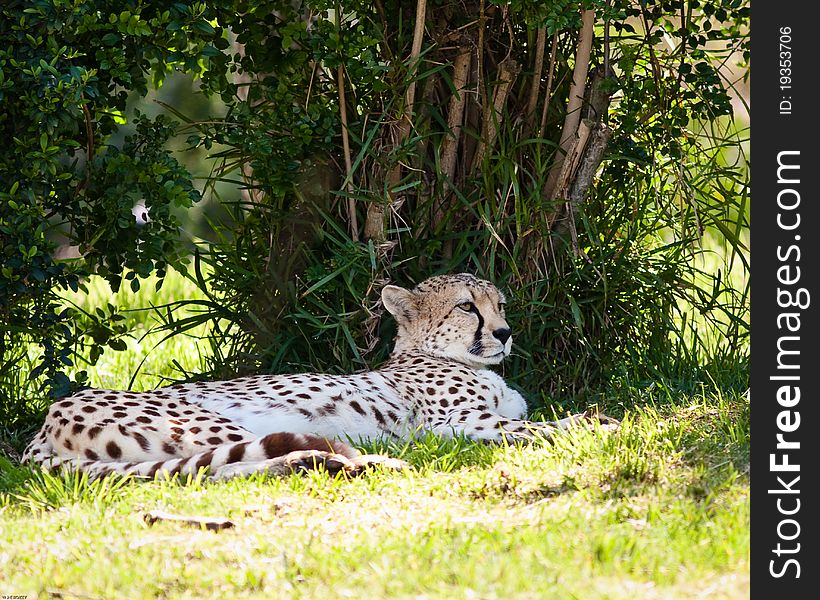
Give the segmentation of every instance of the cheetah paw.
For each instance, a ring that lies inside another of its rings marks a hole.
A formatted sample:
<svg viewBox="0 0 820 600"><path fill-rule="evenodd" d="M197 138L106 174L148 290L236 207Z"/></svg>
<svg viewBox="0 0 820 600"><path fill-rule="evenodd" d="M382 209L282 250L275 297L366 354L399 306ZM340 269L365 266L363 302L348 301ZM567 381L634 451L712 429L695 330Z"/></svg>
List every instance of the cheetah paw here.
<svg viewBox="0 0 820 600"><path fill-rule="evenodd" d="M291 452L282 456L262 461L230 463L216 468L212 476L214 480L226 480L238 477L244 477L257 473L265 473L276 476L282 476L297 472L305 472L322 467L330 473L334 474L353 467L351 461L344 456L324 451L313 450Z"/></svg>
<svg viewBox="0 0 820 600"><path fill-rule="evenodd" d="M354 458L350 461L354 467L348 471L352 474L359 474L371 468L378 467L382 469L395 470L399 471L409 469L410 464L402 460L379 454L366 454Z"/></svg>
<svg viewBox="0 0 820 600"><path fill-rule="evenodd" d="M588 422L599 424L604 431L616 431L620 426L620 421L612 417L599 413L596 408L591 408L583 413L583 419Z"/></svg>
<svg viewBox="0 0 820 600"><path fill-rule="evenodd" d="M279 458L281 458L286 469L291 472L304 472L315 470L321 466L329 473L333 475L341 471L349 471L353 466L352 461L343 455L317 450L305 450L303 451L293 451Z"/></svg>

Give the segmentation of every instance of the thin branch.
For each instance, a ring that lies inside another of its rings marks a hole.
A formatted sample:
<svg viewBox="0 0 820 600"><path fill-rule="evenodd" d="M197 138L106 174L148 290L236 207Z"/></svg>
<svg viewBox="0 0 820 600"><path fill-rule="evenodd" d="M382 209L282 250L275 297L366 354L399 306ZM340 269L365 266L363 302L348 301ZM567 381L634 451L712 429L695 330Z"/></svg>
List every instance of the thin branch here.
<svg viewBox="0 0 820 600"><path fill-rule="evenodd" d="M417 0L417 7L413 41L409 61L411 78L413 78L408 87L406 95L405 110L405 119L409 122L412 118L412 113L415 96L415 89L416 85L415 76L418 60L420 55L424 32L426 12L426 0Z"/></svg>
<svg viewBox="0 0 820 600"><path fill-rule="evenodd" d="M662 105L664 104L663 90L661 86L661 68L651 40L651 28L649 24L649 19L646 12L646 8L641 3L641 15L645 33L645 42L650 56L650 60L652 67L653 76L658 94Z"/></svg>
<svg viewBox="0 0 820 600"><path fill-rule="evenodd" d="M501 62L506 62L510 57L515 44L515 41L512 24L509 15L509 5L505 3L502 7L502 17L506 26L508 34L509 43L506 55L504 57Z"/></svg>
<svg viewBox="0 0 820 600"><path fill-rule="evenodd" d="M680 54L681 54L677 77L676 88L680 89L683 77L683 70L682 68L687 58L686 48L688 47L688 41L690 28L691 14L691 6L687 11L684 5L689 3L681 3L680 11L681 29L681 41L679 47Z"/></svg>
<svg viewBox="0 0 820 600"><path fill-rule="evenodd" d="M534 70L526 114L529 130L532 131L535 125L534 120L538 97L538 93L540 89L541 75L543 68L546 33L546 28L543 26L537 30L537 37L536 41Z"/></svg>
<svg viewBox="0 0 820 600"><path fill-rule="evenodd" d="M87 140L86 153L86 174L82 181L76 186L75 193L81 192L89 183L91 175L91 166L94 155L94 136L92 118L91 114L86 104L84 95L81 93L80 99L84 102L80 105L84 116Z"/></svg>
<svg viewBox="0 0 820 600"><path fill-rule="evenodd" d="M255 183L254 179L253 168L247 158L249 157L243 157L241 168L242 175L244 179L244 184L241 189L241 193L244 199L250 204L255 204L261 201L264 194L261 188ZM250 87L258 77L253 78L245 71L239 71L234 76L234 83L236 86L236 96L241 102L250 104L249 95L250 91ZM232 51L240 56L244 58L245 54L245 46L237 41L234 35L231 35ZM271 245L269 255L268 265L272 251Z"/></svg>
<svg viewBox="0 0 820 600"><path fill-rule="evenodd" d="M543 137L546 124L547 115L551 97L554 76L557 51L558 34L556 30L553 36L551 47L550 60L547 83L539 130L539 135Z"/></svg>
<svg viewBox="0 0 820 600"><path fill-rule="evenodd" d="M503 109L512 84L520 71L520 67L514 59L507 59L499 65L498 82L494 90L492 110L485 108L484 129L473 160L473 171L480 166L486 152L493 147L497 134L499 126L503 118Z"/></svg>
<svg viewBox="0 0 820 600"><path fill-rule="evenodd" d="M608 78L611 74L611 59L610 36L610 20L608 16L606 17L604 27L604 55L603 59L604 77ZM606 6L608 10L611 4L611 0L606 0Z"/></svg>
<svg viewBox="0 0 820 600"><path fill-rule="evenodd" d="M415 79L424 35L427 0L417 0L413 42L408 60L410 82L406 91L404 111L399 123L395 147L397 151L402 147L409 134L412 125L416 83ZM371 202L368 207L365 229L365 237L382 243L386 238L384 218L385 208L380 202ZM402 172L402 164L398 159L388 174L387 180L389 201L389 206L392 211L398 202L394 190L400 185Z"/></svg>
<svg viewBox="0 0 820 600"><path fill-rule="evenodd" d="M484 65L484 54L485 46L484 42L487 17L485 13L485 1L481 0L479 14L478 38L476 49L477 54L476 59L476 87L481 103L481 110L486 111L488 104L488 100L487 91L483 81Z"/></svg>
<svg viewBox="0 0 820 600"><path fill-rule="evenodd" d="M94 155L94 135L93 131L92 118L87 106L84 102L81 106L84 115L87 139L87 145L86 158L88 163L92 162Z"/></svg>
<svg viewBox="0 0 820 600"><path fill-rule="evenodd" d="M344 78L344 67L340 64L337 70L337 79L339 98L339 105L342 128L342 140L345 163L346 174L345 185L348 195L347 200L347 205L348 219L351 231L351 237L354 242L359 242L358 225L355 203L353 196L352 171L352 165L349 142L348 126L345 93Z"/></svg>
<svg viewBox="0 0 820 600"><path fill-rule="evenodd" d="M389 31L388 22L383 4L381 0L374 0L374 4L377 10L381 23L382 28L384 32L384 40L388 43L381 44L383 53L387 53L384 58L389 58L389 49L390 45L389 40L390 35Z"/></svg>
<svg viewBox="0 0 820 600"><path fill-rule="evenodd" d="M428 149L431 143L431 136L420 136L415 154L413 170L420 174L422 181L417 190L417 206L430 206L432 194L436 192L435 188L437 183L438 177L436 170L431 170L426 168ZM439 73L432 73L425 81L422 95L423 101L422 106L416 117L416 128L422 131L427 131L432 117L431 107L438 104L437 100L440 77ZM396 217L397 223L403 221L396 212L400 207L395 207L391 217ZM416 229L417 233L421 232L422 227Z"/></svg>

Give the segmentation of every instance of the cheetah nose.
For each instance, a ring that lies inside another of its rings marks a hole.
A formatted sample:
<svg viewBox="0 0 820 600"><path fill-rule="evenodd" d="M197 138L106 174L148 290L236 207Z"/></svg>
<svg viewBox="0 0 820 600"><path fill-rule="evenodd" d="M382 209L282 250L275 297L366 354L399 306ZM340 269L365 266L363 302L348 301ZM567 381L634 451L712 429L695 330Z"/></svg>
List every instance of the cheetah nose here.
<svg viewBox="0 0 820 600"><path fill-rule="evenodd" d="M502 344L506 344L507 340L511 337L512 333L510 328L501 328L493 331L492 334L495 338L499 340Z"/></svg>

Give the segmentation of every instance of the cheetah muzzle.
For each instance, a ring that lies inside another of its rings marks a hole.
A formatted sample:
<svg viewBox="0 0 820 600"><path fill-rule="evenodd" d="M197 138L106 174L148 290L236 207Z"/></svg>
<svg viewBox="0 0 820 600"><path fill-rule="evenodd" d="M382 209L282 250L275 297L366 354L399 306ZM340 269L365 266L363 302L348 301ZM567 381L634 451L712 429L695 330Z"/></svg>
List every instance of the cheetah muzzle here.
<svg viewBox="0 0 820 600"><path fill-rule="evenodd" d="M493 284L465 273L431 277L410 290L388 284L382 291L382 304L395 319L398 328L392 355L380 369L342 376L313 373L290 375L261 375L222 381L179 384L143 393L88 389L53 404L41 429L22 457L48 468L77 469L95 477L116 473L147 477L194 474L206 467L214 478L223 479L263 472L277 475L319 468L355 476L372 467L406 469L405 462L381 455L363 455L340 439L364 440L379 438L406 440L423 431L489 441L549 437L557 431L594 420L612 429L618 421L590 411L553 422L525 421L526 405L522 396L486 367L500 363L512 350L512 333L504 315L505 297Z"/></svg>

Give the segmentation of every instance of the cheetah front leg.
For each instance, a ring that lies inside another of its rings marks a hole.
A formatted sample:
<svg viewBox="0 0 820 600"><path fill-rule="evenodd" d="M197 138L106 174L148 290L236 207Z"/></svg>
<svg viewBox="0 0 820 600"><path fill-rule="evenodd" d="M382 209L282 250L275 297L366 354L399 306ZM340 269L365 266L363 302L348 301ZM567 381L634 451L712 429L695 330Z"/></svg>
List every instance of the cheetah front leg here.
<svg viewBox="0 0 820 600"><path fill-rule="evenodd" d="M451 413L444 418L432 423L432 431L448 437L463 435L471 439L498 442L513 440L551 439L556 432L596 421L605 425L617 426L617 421L611 418L598 415L589 411L564 418L557 421L539 422L505 417L487 410L478 410L467 412Z"/></svg>
<svg viewBox="0 0 820 600"><path fill-rule="evenodd" d="M317 469L320 466L332 475L342 472L354 476L359 475L369 468L378 466L385 469L402 470L409 468L408 462L382 455L361 455L353 457L322 451L310 450L292 452L283 456L263 461L228 464L216 468L211 476L215 480L226 480L238 477L244 477L257 473L265 473L271 475L285 475L296 472L305 472Z"/></svg>

